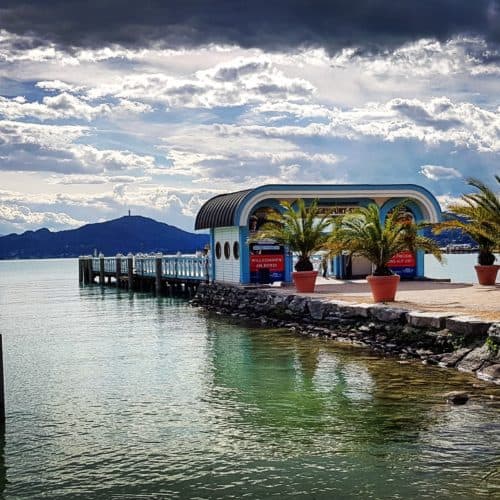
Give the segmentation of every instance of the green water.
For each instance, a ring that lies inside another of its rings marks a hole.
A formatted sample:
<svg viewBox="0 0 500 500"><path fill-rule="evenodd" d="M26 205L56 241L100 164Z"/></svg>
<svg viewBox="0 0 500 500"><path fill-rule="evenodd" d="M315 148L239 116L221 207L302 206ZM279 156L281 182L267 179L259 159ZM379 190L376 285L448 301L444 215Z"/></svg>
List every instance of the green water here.
<svg viewBox="0 0 500 500"><path fill-rule="evenodd" d="M0 466L0 483L5 498L256 498L498 498L500 494L499 389L457 372L381 359L366 352L315 339L301 339L286 332L245 327L218 316L209 316L181 301L77 285L76 260L0 262L0 323L3 336L7 403L7 427ZM444 402L443 393L465 389L473 396L466 406L450 406Z"/></svg>

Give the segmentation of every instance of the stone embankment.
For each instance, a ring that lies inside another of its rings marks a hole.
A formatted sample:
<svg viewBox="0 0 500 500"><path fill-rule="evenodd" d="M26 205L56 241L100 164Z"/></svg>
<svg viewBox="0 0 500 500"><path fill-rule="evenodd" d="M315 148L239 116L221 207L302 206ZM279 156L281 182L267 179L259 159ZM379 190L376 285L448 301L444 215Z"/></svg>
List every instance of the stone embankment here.
<svg viewBox="0 0 500 500"><path fill-rule="evenodd" d="M371 349L384 355L397 356L401 359L420 359L426 363L473 373L480 379L500 384L500 323L494 323L470 317L456 316L449 314L412 311L383 304L357 304L331 300L318 299L291 294L278 293L269 288L255 288L216 283L200 285L191 304L242 319L253 319L274 327L287 328L305 336L322 337Z"/></svg>

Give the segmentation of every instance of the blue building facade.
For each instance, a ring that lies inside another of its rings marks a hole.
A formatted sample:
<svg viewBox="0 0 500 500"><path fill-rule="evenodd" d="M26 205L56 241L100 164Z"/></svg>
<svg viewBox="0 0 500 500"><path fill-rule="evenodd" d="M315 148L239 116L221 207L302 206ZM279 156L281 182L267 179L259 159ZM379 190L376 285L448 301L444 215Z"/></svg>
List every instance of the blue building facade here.
<svg viewBox="0 0 500 500"><path fill-rule="evenodd" d="M281 211L280 203L285 200L292 203L299 198L309 201L317 199L320 207L327 211L341 215L354 208L374 203L379 205L382 219L402 200L407 200L406 209L416 222L425 221L435 223L441 220L441 210L436 198L425 188L414 184L361 185L265 185L252 189L219 195L207 201L196 215L195 230L209 229L213 276L215 281L245 284L256 282L281 281L290 282L293 265L293 257L288 250L270 242L253 242L252 237L264 222L269 210ZM332 261L332 273L338 278L363 277L370 273L369 263L356 257L350 258L346 255L338 255ZM424 254L418 251L416 256L402 256L395 270L404 277L424 277Z"/></svg>

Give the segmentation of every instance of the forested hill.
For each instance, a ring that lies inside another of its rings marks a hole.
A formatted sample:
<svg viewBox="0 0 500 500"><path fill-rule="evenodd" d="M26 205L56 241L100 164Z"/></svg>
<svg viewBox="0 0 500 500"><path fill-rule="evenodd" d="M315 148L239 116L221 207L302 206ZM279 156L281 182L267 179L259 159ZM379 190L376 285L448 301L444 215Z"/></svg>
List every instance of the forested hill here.
<svg viewBox="0 0 500 500"><path fill-rule="evenodd" d="M112 256L118 253L159 252L170 254L178 252L187 253L192 253L203 248L209 239L208 235L190 233L173 226L140 216L125 216L120 218L100 223L89 224L73 230L53 232L45 228L35 231L28 231L22 234L12 234L0 237L0 259L43 258L75 257L81 255L91 255L96 250L108 256Z"/></svg>

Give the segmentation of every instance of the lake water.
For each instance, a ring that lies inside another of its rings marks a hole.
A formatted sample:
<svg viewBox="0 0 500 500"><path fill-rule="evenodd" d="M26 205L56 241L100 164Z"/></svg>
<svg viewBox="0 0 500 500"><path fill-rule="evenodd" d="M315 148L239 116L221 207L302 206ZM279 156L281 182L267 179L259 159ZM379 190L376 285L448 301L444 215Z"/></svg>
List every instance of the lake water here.
<svg viewBox="0 0 500 500"><path fill-rule="evenodd" d="M104 498L164 499L177 498L413 498L448 499L497 498L500 493L499 389L454 371L378 358L365 351L320 340L298 338L284 331L245 327L191 307L183 301L78 285L76 260L0 262L0 317L6 377L7 421L5 440L0 447L0 485L5 498ZM465 389L473 396L465 406L449 406L442 393Z"/></svg>
<svg viewBox="0 0 500 500"><path fill-rule="evenodd" d="M458 283L478 283L474 267L477 263L478 253L472 254L449 254L445 255L445 262L441 264L431 255L425 255L425 276L432 278L441 278L451 279L451 282ZM500 263L500 255L497 255L497 259L496 264Z"/></svg>

